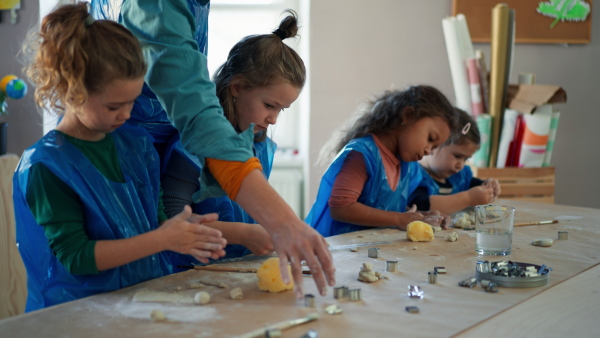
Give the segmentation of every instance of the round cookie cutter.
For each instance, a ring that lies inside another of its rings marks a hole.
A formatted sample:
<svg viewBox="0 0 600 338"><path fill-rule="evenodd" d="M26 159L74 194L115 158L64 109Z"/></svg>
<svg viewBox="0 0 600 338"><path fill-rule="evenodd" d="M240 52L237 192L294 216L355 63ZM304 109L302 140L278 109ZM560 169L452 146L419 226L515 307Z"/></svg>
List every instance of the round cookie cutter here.
<svg viewBox="0 0 600 338"><path fill-rule="evenodd" d="M476 270L476 278L479 283L482 280L487 280L495 283L499 286L505 287L520 288L528 288L544 286L548 283L548 279L549 271L545 274L537 276L531 277L515 277L496 275L492 273L483 273ZM513 263L523 267L534 266L538 271L542 266L529 263L513 262Z"/></svg>

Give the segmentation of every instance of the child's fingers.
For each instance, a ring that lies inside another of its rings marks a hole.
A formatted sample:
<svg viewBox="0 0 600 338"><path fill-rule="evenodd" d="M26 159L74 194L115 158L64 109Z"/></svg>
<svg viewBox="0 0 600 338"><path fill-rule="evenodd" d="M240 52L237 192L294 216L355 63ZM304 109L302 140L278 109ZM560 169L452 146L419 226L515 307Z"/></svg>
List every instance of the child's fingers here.
<svg viewBox="0 0 600 338"><path fill-rule="evenodd" d="M223 249L224 245L220 242L200 240L196 240L192 246L196 249L212 251L215 251Z"/></svg>
<svg viewBox="0 0 600 338"><path fill-rule="evenodd" d="M216 213L212 213L203 215L196 214L192 214L192 215L188 220L189 222L196 223L210 223L218 220L218 214Z"/></svg>
<svg viewBox="0 0 600 338"><path fill-rule="evenodd" d="M193 233L199 235L213 237L222 237L222 235L221 231L204 225L198 224L194 224L193 228L192 229Z"/></svg>
<svg viewBox="0 0 600 338"><path fill-rule="evenodd" d="M406 211L409 212L415 212L417 211L417 207L416 204L414 204Z"/></svg>
<svg viewBox="0 0 600 338"><path fill-rule="evenodd" d="M188 205L186 205L182 211L178 214L171 218L170 220L181 221L186 221L191 217L192 213L191 207Z"/></svg>

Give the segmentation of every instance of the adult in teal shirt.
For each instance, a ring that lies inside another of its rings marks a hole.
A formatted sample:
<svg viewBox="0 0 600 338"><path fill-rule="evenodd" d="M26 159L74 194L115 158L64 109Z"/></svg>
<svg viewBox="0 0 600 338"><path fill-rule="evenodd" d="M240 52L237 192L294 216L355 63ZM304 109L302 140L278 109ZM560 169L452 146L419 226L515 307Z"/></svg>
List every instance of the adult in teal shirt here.
<svg viewBox="0 0 600 338"><path fill-rule="evenodd" d="M321 294L326 295L328 285L335 285L335 270L324 238L302 221L268 183L260 169L251 169L253 136L252 128L238 134L224 116L206 67L206 58L198 48L196 20L186 0L123 0L120 11L120 20L142 43L149 70L145 78L148 88L155 94L172 124L178 131L183 145L191 153L206 161L201 177L200 200L225 194L238 203L271 234L275 248L280 258L282 276L286 282L289 277L284 267L290 262L298 296L302 295L301 261L305 261L310 268Z"/></svg>

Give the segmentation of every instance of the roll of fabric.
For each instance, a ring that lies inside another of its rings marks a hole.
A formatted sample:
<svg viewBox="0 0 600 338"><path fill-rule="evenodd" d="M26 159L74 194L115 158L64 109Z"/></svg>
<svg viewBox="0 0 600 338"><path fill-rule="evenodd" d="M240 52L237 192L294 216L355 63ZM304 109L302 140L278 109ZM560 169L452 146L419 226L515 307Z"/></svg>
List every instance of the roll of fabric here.
<svg viewBox="0 0 600 338"><path fill-rule="evenodd" d="M481 114L476 117L477 124L480 134L480 147L478 151L473 154L472 160L473 164L477 167L484 168L488 166L489 160L490 140L490 136L492 121L492 117L488 114Z"/></svg>

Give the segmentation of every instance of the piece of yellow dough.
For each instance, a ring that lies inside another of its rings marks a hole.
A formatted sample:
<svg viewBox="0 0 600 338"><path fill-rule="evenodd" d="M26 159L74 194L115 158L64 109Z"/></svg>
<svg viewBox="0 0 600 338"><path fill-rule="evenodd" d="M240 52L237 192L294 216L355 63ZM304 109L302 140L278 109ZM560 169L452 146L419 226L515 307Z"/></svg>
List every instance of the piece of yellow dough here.
<svg viewBox="0 0 600 338"><path fill-rule="evenodd" d="M288 271L290 278L290 283L284 284L282 280L280 271L279 262L280 262L278 257L273 257L266 260L261 266L256 273L258 278L258 286L260 290L266 291L274 293L280 292L288 290L293 289L294 285L293 281L291 278L291 268L288 264Z"/></svg>
<svg viewBox="0 0 600 338"><path fill-rule="evenodd" d="M423 242L432 241L434 237L433 229L430 225L421 221L414 221L409 223L407 227L407 239L414 242Z"/></svg>

